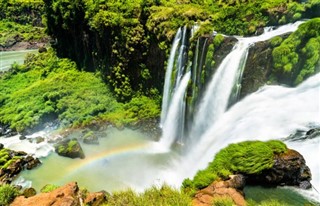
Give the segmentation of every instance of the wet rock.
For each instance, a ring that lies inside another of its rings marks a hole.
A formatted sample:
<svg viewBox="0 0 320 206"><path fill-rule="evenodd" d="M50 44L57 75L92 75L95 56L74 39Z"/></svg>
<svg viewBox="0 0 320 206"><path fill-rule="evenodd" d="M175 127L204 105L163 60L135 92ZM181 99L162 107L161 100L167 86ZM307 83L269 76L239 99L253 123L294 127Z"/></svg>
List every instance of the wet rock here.
<svg viewBox="0 0 320 206"><path fill-rule="evenodd" d="M231 198L235 204L235 205L240 206L245 206L246 204L242 191L237 189L238 188L243 188L245 184L245 180L243 176L241 175L232 175L228 180L224 181L216 181L207 187L197 192L192 202L192 206L211 206L214 199L219 198Z"/></svg>
<svg viewBox="0 0 320 206"><path fill-rule="evenodd" d="M81 158L81 159L85 158L85 156L81 146L77 139L71 139L73 140L68 139L66 140L64 140L58 143L54 146L55 148L56 153L61 156L72 158Z"/></svg>
<svg viewBox="0 0 320 206"><path fill-rule="evenodd" d="M22 193L24 197L28 198L36 195L36 190L33 188L28 188L24 189Z"/></svg>
<svg viewBox="0 0 320 206"><path fill-rule="evenodd" d="M16 176L23 170L26 168L31 169L39 165L40 163L39 159L28 156L26 152L20 151L17 152L12 150L6 149L1 149L0 154L1 154L0 159L1 159L0 164L0 183L6 184L10 184L15 177Z"/></svg>
<svg viewBox="0 0 320 206"><path fill-rule="evenodd" d="M263 171L259 174L247 175L247 181L249 184L260 185L269 185L274 186L281 185L296 186L300 187L301 186L307 189L311 187L310 180L311 182L311 172L308 166L307 166L303 157L301 154L294 150L289 149L288 151L284 153L279 155L275 155L274 164L272 168ZM310 186L309 185L305 182L309 182Z"/></svg>
<svg viewBox="0 0 320 206"><path fill-rule="evenodd" d="M26 138L26 136L24 135L20 135L19 138L19 140L25 140Z"/></svg>
<svg viewBox="0 0 320 206"><path fill-rule="evenodd" d="M0 149L1 151L4 147L4 146L1 142L0 144Z"/></svg>
<svg viewBox="0 0 320 206"><path fill-rule="evenodd" d="M89 131L85 133L83 137L83 143L88 144L99 144L99 142L98 138L95 134L94 132L90 131Z"/></svg>
<svg viewBox="0 0 320 206"><path fill-rule="evenodd" d="M37 137L35 138L36 144L42 143L40 142L44 142L45 138L43 137Z"/></svg>
<svg viewBox="0 0 320 206"><path fill-rule="evenodd" d="M30 170L40 165L41 163L39 159L37 158L35 158L31 156L27 156L24 160L26 163L26 167L29 171Z"/></svg>

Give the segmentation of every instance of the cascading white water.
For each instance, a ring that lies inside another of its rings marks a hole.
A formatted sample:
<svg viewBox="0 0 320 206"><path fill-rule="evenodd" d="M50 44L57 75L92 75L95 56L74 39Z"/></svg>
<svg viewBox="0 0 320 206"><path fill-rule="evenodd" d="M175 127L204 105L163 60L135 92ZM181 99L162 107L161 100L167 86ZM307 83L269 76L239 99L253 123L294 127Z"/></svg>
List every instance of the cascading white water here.
<svg viewBox="0 0 320 206"><path fill-rule="evenodd" d="M159 144L165 149L169 149L176 139L178 134L181 135L182 132L183 134L183 130L184 120L185 120L184 115L180 114L184 114L185 108L185 98L184 98L187 86L190 79L191 73L190 71L186 73L182 79L180 84L173 96L171 105L168 112L168 116L163 126L163 137L166 137L160 140Z"/></svg>
<svg viewBox="0 0 320 206"><path fill-rule="evenodd" d="M174 39L171 50L170 55L168 60L168 64L166 73L164 87L162 103L161 118L161 126L163 125L167 115L169 102L170 102L172 89L171 82L171 78L173 70L176 54L178 50L177 49L181 39L181 29L179 28Z"/></svg>
<svg viewBox="0 0 320 206"><path fill-rule="evenodd" d="M206 131L198 143L179 161L173 169L173 172L169 172L172 176L166 174L165 176L172 179L166 181L180 185L183 179L187 177L193 177L198 170L206 167L208 162L212 161L214 154L229 144L249 140L260 140L264 141L272 139L281 139L294 133L297 129L307 131L310 124L316 125L320 125L320 108L319 104L320 98L320 74L317 74L295 88L288 88L280 86L265 86L258 91L248 96L236 104L223 114L219 120ZM311 141L299 142L287 142L288 146L300 152L306 159L306 163L310 167L313 178L311 182L319 192L320 188L319 174L320 168L319 162L316 158L320 156L319 144L320 139L318 138ZM318 196L314 190L314 196Z"/></svg>
<svg viewBox="0 0 320 206"><path fill-rule="evenodd" d="M297 22L294 24L290 24L282 26L275 30L267 30L267 32L259 36L252 37L246 38L238 38L238 41L231 52L227 55L218 68L213 77L211 81L206 89L205 93L199 105L199 109L196 114L194 120L194 125L191 130L190 134L191 138L198 138L212 126L221 116L226 110L228 106L230 96L233 88L236 83L237 85L237 80L241 79L242 71L246 62L246 58L248 54L249 46L255 43L255 42L264 41L276 36L286 33L295 31L302 22Z"/></svg>

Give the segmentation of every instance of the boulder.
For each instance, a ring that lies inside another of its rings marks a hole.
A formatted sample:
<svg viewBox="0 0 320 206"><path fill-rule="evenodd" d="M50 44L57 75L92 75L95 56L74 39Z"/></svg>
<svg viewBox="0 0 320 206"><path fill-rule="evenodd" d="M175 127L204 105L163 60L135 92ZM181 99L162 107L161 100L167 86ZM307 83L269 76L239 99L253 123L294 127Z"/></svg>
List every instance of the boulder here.
<svg viewBox="0 0 320 206"><path fill-rule="evenodd" d="M280 185L297 186L302 188L307 189L311 187L311 172L309 168L306 164L304 159L302 155L296 151L288 148L288 151L284 153L279 155L275 155L274 164L272 168L265 170L258 174L247 175L247 180L246 180L249 184L260 185L268 185L275 186Z"/></svg>
<svg viewBox="0 0 320 206"><path fill-rule="evenodd" d="M86 204L84 205L93 206L98 206L105 202L107 200L106 197L106 192L102 191L104 192L89 193L86 198L84 202Z"/></svg>
<svg viewBox="0 0 320 206"><path fill-rule="evenodd" d="M232 199L235 205L240 206L245 206L246 202L243 195L242 188L244 187L245 183L245 178L241 175L231 175L229 179L224 181L214 181L212 184L205 188L197 192L192 202L192 206L211 206L214 199L228 198Z"/></svg>
<svg viewBox="0 0 320 206"><path fill-rule="evenodd" d="M79 188L77 184L78 183L72 182L49 193L41 193L31 197L27 198L23 196L20 196L16 198L15 199L11 204L11 206L40 206L38 205L45 206L79 206L81 205L79 196Z"/></svg>
<svg viewBox="0 0 320 206"><path fill-rule="evenodd" d="M24 160L26 164L25 164L27 169L30 170L36 167L41 164L40 160L38 158L34 158L34 157L28 155L28 156L24 158Z"/></svg>
<svg viewBox="0 0 320 206"><path fill-rule="evenodd" d="M55 148L56 153L61 156L72 158L81 158L81 159L85 158L85 156L81 146L77 139L66 139L68 140L64 140L58 143L54 146Z"/></svg>
<svg viewBox="0 0 320 206"><path fill-rule="evenodd" d="M24 197L28 198L36 195L36 190L35 189L31 187L32 188L28 188L24 189L22 193Z"/></svg>
<svg viewBox="0 0 320 206"><path fill-rule="evenodd" d="M99 142L98 137L93 133L95 132L90 131L86 133L85 134L83 137L83 143L88 144L99 144Z"/></svg>
<svg viewBox="0 0 320 206"><path fill-rule="evenodd" d="M10 206L40 206L38 205L45 206L83 206L81 205L96 206L101 205L105 202L106 198L105 192L89 193L87 194L84 200L83 195L78 186L76 182L71 182L64 186L58 188L50 192L37 194L37 195L29 197L21 196L16 197Z"/></svg>

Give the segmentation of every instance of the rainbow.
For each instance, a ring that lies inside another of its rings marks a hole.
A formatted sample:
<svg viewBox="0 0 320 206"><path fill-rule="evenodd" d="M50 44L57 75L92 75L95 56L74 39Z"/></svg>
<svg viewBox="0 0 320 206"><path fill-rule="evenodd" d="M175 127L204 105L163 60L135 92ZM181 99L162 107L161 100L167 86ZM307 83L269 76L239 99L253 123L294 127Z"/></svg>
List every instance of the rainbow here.
<svg viewBox="0 0 320 206"><path fill-rule="evenodd" d="M73 172L81 169L95 163L104 159L113 157L121 155L135 152L140 151L145 148L146 148L147 144L148 143L140 143L138 144L133 144L125 145L123 146L110 149L97 154L89 155L91 156L87 157L79 162L78 161L73 164L70 165L67 169L68 171Z"/></svg>

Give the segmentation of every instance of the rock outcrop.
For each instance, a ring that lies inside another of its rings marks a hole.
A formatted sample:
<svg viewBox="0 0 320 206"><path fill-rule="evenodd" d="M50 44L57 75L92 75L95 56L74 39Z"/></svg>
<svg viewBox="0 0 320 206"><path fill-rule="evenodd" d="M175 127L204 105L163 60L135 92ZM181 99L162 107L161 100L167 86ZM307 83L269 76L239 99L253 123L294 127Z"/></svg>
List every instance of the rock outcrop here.
<svg viewBox="0 0 320 206"><path fill-rule="evenodd" d="M195 206L211 206L215 198L231 198L236 205L239 206L245 206L246 202L243 195L242 189L244 188L245 184L245 180L243 175L231 175L229 180L223 181L216 181L207 187L197 192L194 199L193 198L192 205Z"/></svg>
<svg viewBox="0 0 320 206"><path fill-rule="evenodd" d="M71 158L81 158L81 159L85 158L85 156L81 146L77 139L75 139L69 140L71 139L67 139L61 141L55 145L55 150L58 155Z"/></svg>
<svg viewBox="0 0 320 206"><path fill-rule="evenodd" d="M76 182L71 182L64 186L58 188L48 193L41 193L31 197L27 198L23 196L17 197L11 204L11 206L63 206L79 206L84 205L97 206L102 204L106 199L106 195L102 192L95 193L83 194L79 188Z"/></svg>
<svg viewBox="0 0 320 206"><path fill-rule="evenodd" d="M295 186L299 187L303 189L307 189L311 188L311 172L308 166L307 166L303 157L301 154L294 150L288 149L289 150L285 153L275 156L274 163L273 167L271 169L265 170L258 174L248 175L246 176L248 184L261 185L268 185L275 186L279 185L283 186L284 185Z"/></svg>
<svg viewBox="0 0 320 206"><path fill-rule="evenodd" d="M243 188L247 185L276 186L295 186L303 189L307 189L311 188L311 174L310 170L301 154L294 150L289 149L285 152L280 154L274 154L274 164L272 168L263 170L261 172L254 174L241 174L233 175L227 180L215 181L207 187L198 191L195 196L192 202L193 206L207 206L212 205L212 203L215 199L228 198L233 200L234 204L238 206L242 206L246 205L244 197Z"/></svg>
<svg viewBox="0 0 320 206"><path fill-rule="evenodd" d="M15 176L19 174L22 170L27 169L29 170L34 168L41 164L40 160L31 156L24 152L18 152L11 150L9 150L4 148L0 150L0 161L1 159L0 166L0 184L7 184L11 183Z"/></svg>

